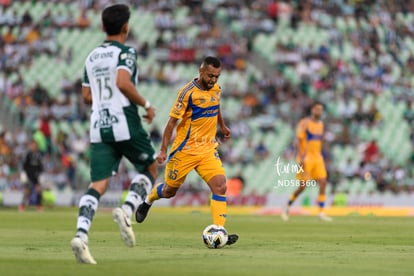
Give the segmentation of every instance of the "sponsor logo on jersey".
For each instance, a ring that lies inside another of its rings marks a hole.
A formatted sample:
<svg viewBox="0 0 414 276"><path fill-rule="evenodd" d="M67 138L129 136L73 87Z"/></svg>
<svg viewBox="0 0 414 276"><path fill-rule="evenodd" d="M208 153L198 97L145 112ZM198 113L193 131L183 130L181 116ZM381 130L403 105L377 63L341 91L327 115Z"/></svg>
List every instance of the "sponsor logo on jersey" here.
<svg viewBox="0 0 414 276"><path fill-rule="evenodd" d="M92 62L93 62L98 59L109 58L113 58L113 52L111 51L109 52L102 52L104 53L95 52L91 54L89 59L91 63Z"/></svg>
<svg viewBox="0 0 414 276"><path fill-rule="evenodd" d="M119 122L118 118L115 116L110 114L108 109L101 109L99 113L100 117L99 120L95 121L95 122L93 125L94 128L108 128L112 126L114 124Z"/></svg>

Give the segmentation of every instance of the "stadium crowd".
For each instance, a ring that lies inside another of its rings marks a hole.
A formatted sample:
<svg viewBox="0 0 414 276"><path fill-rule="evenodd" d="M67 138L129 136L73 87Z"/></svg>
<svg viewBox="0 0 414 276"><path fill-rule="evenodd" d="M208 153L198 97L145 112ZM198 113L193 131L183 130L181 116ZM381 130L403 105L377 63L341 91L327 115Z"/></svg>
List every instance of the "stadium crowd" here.
<svg viewBox="0 0 414 276"><path fill-rule="evenodd" d="M242 91L235 88L224 92L225 96L239 101L239 112L228 119L235 140L245 139L251 131L275 132L271 122L278 119L294 127L312 100L318 98L327 104L325 147L324 151L328 166L330 184L336 185L344 178L375 179L378 192L389 191L395 193L414 192L414 117L412 85L411 81L414 73L414 55L402 59L399 52L406 47L405 41L414 37L413 7L410 1L310 1L294 1L290 4L279 1L258 0L232 1L128 1L133 7L154 12L157 39L154 46L144 43L138 44L141 57L157 53L160 65L157 71L143 71L140 77L142 82L155 82L161 85L170 85L184 80L172 70L165 71L164 64L195 63L200 53L220 56L226 69L240 72L241 77L249 62L261 60L265 74L262 78L248 77L248 90ZM65 13L52 14L48 11L38 20L34 20L29 9L20 16L9 9L8 1L3 1L0 11L0 92L1 106L7 99L17 107L20 125L2 129L0 137L0 189L22 189L22 164L30 142L35 140L44 156L44 172L42 180L46 187L78 189L83 188L78 166L79 160L87 162L88 134L77 131L73 124L77 122L86 123L88 109L80 100L80 78L74 82L63 77L59 97L51 97L47 87L43 87L41 80L34 87L28 87L21 76L31 64L34 56L49 55L61 60L62 67L72 61L71 49L63 51L56 38L56 34L63 29L88 29L90 22L88 14L97 13L111 1L83 0L79 7L79 14ZM382 126L385 115L374 100L386 89L392 89L394 103L406 103L403 117L410 126L410 139L413 151L404 164L396 164L383 151L376 140L366 141L359 136L361 128L373 129ZM293 32L301 25L311 25L328 31L329 39L322 45L309 47L290 41L277 43L273 48L272 55L265 59L259 55L252 45L259 34L272 34L287 19L287 28ZM244 152L235 152L231 143L223 144L220 149L224 162L231 164L240 163L244 165L261 162L272 154L265 142L258 143L248 140ZM178 5L192 8L185 24L200 26L194 40L189 39L185 29L176 25L173 11ZM334 163L331 149L338 146L359 148L362 158L348 158L339 164ZM112 189L124 189L130 178L128 169L124 165L117 177L113 179ZM328 19L325 23L324 18L355 19L356 26L339 31ZM333 50L344 48L346 43L352 43L352 63L333 56ZM70 132L59 131L54 137L51 133L52 121L69 121ZM257 118L261 122L257 131L244 122L244 118ZM160 126L154 126L150 135L156 144L160 138ZM285 158L293 160L294 146L292 142L283 153ZM375 30L376 25L387 25L387 31L381 38ZM402 76L395 79L391 62L400 66ZM292 69L298 81L294 83L285 73ZM396 13L411 16L411 20L397 20ZM172 30L173 38L166 41L163 36ZM235 31L227 27L236 22L240 23ZM367 106L364 99L368 97L373 99ZM72 1L56 0L55 3L68 3ZM18 71L17 79L8 77ZM275 144L279 133L275 133Z"/></svg>

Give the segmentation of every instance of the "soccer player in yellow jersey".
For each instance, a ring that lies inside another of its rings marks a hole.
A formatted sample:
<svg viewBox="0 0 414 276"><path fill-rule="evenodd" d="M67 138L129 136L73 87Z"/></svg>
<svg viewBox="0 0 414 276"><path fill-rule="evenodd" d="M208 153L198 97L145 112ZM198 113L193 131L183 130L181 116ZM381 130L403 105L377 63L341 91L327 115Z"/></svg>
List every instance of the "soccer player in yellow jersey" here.
<svg viewBox="0 0 414 276"><path fill-rule="evenodd" d="M227 214L226 191L226 181L225 172L216 149L218 144L215 138L218 124L226 140L232 135L230 129L226 126L220 111L220 87L217 83L222 67L219 59L210 56L205 58L199 69L199 77L189 82L180 89L174 104L170 112L168 121L164 130L160 151L157 156L157 161L162 164L167 160L165 172L164 183L160 183L154 187L146 199L138 208L136 212L136 218L137 222L143 222L153 202L161 198L170 198L174 196L190 171L194 169L200 175L210 188L212 192L211 203L211 210L214 224L224 226ZM177 134L171 148L170 153L167 157L167 147L177 124ZM239 237L235 234L230 234L227 245L235 243Z"/></svg>
<svg viewBox="0 0 414 276"><path fill-rule="evenodd" d="M324 130L324 125L321 119L324 109L322 102L315 102L311 105L310 116L302 119L299 121L296 132L297 150L296 161L298 162L300 169L297 175L297 179L299 184L298 189L291 195L286 207L282 212L281 216L284 221L288 220L289 207L291 206L297 197L301 194L311 181L316 181L319 186L318 204L320 209L319 218L325 221L331 221L332 219L325 215L323 211L326 199L325 192L327 174L322 153L322 141Z"/></svg>

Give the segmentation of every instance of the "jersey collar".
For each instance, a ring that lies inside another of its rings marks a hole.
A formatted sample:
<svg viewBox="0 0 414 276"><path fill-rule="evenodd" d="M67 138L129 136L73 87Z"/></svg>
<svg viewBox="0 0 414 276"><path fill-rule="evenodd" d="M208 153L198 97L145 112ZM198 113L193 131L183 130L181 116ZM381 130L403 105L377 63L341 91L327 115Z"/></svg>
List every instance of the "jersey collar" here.
<svg viewBox="0 0 414 276"><path fill-rule="evenodd" d="M114 45L122 46L124 45L120 43L120 42L112 40L104 40L103 44L107 44Z"/></svg>
<svg viewBox="0 0 414 276"><path fill-rule="evenodd" d="M194 86L195 86L201 90L206 91L206 89L205 89L201 86L200 86L198 82L197 83L198 78L194 78L192 82Z"/></svg>

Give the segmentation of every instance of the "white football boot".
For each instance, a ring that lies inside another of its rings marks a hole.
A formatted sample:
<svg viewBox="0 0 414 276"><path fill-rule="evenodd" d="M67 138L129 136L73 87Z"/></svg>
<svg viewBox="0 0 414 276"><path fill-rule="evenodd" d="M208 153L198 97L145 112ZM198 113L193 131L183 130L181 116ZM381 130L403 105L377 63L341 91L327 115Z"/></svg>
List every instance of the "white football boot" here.
<svg viewBox="0 0 414 276"><path fill-rule="evenodd" d="M71 247L74 254L76 258L79 263L90 264L97 264L97 263L94 259L90 253L88 246L88 243L77 236L75 236L71 241Z"/></svg>
<svg viewBox="0 0 414 276"><path fill-rule="evenodd" d="M127 247L134 247L136 242L135 239L135 235L133 231L131 221L127 216L122 208L118 207L112 211L113 220L118 224L121 236L121 238Z"/></svg>
<svg viewBox="0 0 414 276"><path fill-rule="evenodd" d="M281 213L281 217L283 221L287 221L289 220L288 209L286 206L282 211Z"/></svg>
<svg viewBox="0 0 414 276"><path fill-rule="evenodd" d="M332 218L328 216L323 213L320 213L319 216L318 216L321 221L330 222L333 220Z"/></svg>

